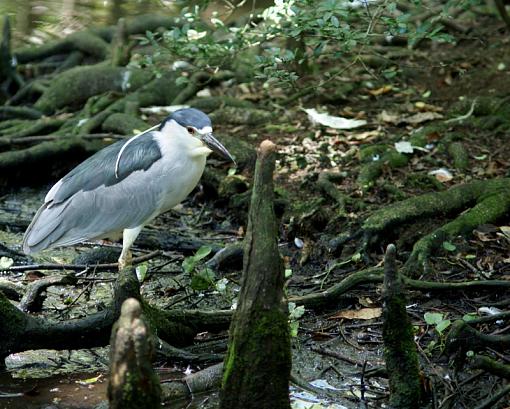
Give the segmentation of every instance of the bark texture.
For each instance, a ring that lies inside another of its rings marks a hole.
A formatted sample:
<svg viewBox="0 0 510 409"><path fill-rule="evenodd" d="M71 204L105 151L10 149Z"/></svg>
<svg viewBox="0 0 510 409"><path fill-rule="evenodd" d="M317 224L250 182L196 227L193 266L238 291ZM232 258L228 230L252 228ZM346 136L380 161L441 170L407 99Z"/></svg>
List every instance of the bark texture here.
<svg viewBox="0 0 510 409"><path fill-rule="evenodd" d="M154 353L154 339L150 333L149 328L142 315L142 309L138 300L131 298L123 302L120 318L113 327L110 344L111 348L110 355L110 374L108 388L109 409L137 409L142 407L149 409L161 407L161 389L158 377L154 371L151 364Z"/></svg>
<svg viewBox="0 0 510 409"><path fill-rule="evenodd" d="M276 152L276 146L268 141L264 141L259 148L244 253L242 285L239 301L230 330L230 344L225 363L220 408L225 409L244 408L271 409L290 408L289 395L288 391L291 366L290 343L287 306L283 299L284 270L277 243L278 228L273 206L273 175Z"/></svg>
<svg viewBox="0 0 510 409"><path fill-rule="evenodd" d="M406 312L406 299L402 283L398 276L395 260L395 245L389 245L385 256L384 301L384 309L383 313L384 321L383 328L384 350L387 372L389 376L390 392L390 407L401 409L414 409L419 407L422 400L420 380L420 373L417 353L413 337L412 325Z"/></svg>

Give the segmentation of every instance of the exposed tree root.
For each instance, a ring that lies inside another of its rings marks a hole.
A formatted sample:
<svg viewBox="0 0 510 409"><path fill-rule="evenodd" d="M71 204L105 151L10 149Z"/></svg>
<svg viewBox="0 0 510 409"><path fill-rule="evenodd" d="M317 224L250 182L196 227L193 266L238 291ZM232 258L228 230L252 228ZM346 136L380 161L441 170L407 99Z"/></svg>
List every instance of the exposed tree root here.
<svg viewBox="0 0 510 409"><path fill-rule="evenodd" d="M485 371L495 375L503 378L510 379L510 365L506 365L492 359L487 356L478 354L469 359L469 364L472 369L481 369Z"/></svg>
<svg viewBox="0 0 510 409"><path fill-rule="evenodd" d="M494 222L507 214L510 208L510 179L505 178L486 181L478 181L453 187L447 191L430 193L408 199L385 207L371 215L362 226L364 233L364 248L366 249L380 240L382 234L390 228L422 218L438 216L449 216L456 213L460 214L455 220L442 226L415 243L412 253L405 266L405 272L411 276L417 276L430 268L428 261L432 252L440 247L443 242L456 236L468 234L479 225Z"/></svg>
<svg viewBox="0 0 510 409"><path fill-rule="evenodd" d="M84 318L57 323L50 322L44 319L33 317L24 313L11 304L4 295L0 292L0 314L3 324L0 328L0 358L2 362L10 354L31 349L72 349L89 348L107 345L109 340L111 328L120 313L120 307L125 299L133 297L140 301L139 284L134 273L134 269L123 269L119 274L115 287L113 300L110 306L104 310L88 316ZM170 321L156 309L142 302L144 313L151 327L162 338L173 345L184 345L190 343L196 333L187 326Z"/></svg>
<svg viewBox="0 0 510 409"><path fill-rule="evenodd" d="M473 328L469 323L462 320L457 320L452 325L446 339L446 352L451 355L455 355L456 366L460 368L464 365L466 358L466 353L469 351L479 351L487 348L491 348L497 350L503 350L510 347L510 335L487 335Z"/></svg>
<svg viewBox="0 0 510 409"><path fill-rule="evenodd" d="M51 84L47 90L43 93L34 106L37 109L48 115L63 107L79 107L91 97L108 92L127 93L131 93L146 84L151 79L152 74L146 70L132 68L128 69L123 67L114 67L101 64L90 66L76 67L61 73Z"/></svg>
<svg viewBox="0 0 510 409"><path fill-rule="evenodd" d="M479 369L500 377L510 379L510 365L502 364L484 355L476 355L470 359L470 367L473 369ZM507 395L510 394L510 385L505 385L490 396L474 409L489 409L495 407L496 403L502 399Z"/></svg>
<svg viewBox="0 0 510 409"><path fill-rule="evenodd" d="M37 312L41 310L44 298L42 294L46 289L52 286L65 285L72 285L76 284L77 280L76 276L69 274L69 275L49 277L37 280L30 283L19 305L19 310L26 312Z"/></svg>

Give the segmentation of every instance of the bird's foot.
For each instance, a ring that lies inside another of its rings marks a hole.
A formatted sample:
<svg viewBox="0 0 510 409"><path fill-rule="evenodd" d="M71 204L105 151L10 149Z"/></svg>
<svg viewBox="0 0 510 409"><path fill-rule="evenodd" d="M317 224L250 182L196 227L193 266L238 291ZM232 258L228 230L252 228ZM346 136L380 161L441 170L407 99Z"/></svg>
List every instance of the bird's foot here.
<svg viewBox="0 0 510 409"><path fill-rule="evenodd" d="M118 267L119 271L124 269L132 265L132 254L129 250L126 254L121 254L121 255L118 261Z"/></svg>

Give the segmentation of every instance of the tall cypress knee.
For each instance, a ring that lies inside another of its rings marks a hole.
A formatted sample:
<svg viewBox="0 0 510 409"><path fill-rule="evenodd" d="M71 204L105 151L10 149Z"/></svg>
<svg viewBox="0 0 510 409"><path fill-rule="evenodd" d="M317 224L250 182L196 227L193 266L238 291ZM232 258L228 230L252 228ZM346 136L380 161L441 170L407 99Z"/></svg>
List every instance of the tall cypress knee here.
<svg viewBox="0 0 510 409"><path fill-rule="evenodd" d="M383 327L384 355L389 376L390 394L390 404L393 409L415 409L421 407L422 396L418 358L413 336L412 326L406 311L406 303L405 290L401 280L398 275L396 264L396 250L394 245L390 244L386 250L385 259L385 270L383 294L384 305L383 314L384 322Z"/></svg>
<svg viewBox="0 0 510 409"><path fill-rule="evenodd" d="M223 383L221 393L221 409L271 409L290 408L289 395L289 381L291 366L290 339L288 324L288 308L283 294L284 274L283 263L278 250L278 226L273 207L273 174L277 147L271 142L266 140L259 147L252 194L247 231L244 244L244 260L242 281L238 304L230 329L229 349L224 364Z"/></svg>

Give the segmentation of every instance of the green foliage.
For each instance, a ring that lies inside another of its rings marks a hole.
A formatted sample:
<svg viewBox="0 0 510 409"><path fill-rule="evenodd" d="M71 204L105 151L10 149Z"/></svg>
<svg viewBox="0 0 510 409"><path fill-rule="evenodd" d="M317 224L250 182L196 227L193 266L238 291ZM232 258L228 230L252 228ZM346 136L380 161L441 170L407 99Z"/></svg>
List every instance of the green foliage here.
<svg viewBox="0 0 510 409"><path fill-rule="evenodd" d="M407 38L408 46L413 47L426 38L438 41L454 41L453 37L445 33L440 19L449 19L455 9L471 7L482 0L451 0L438 7L438 13L433 13L424 21L412 17L423 13L425 8L422 0L414 0L406 7L399 7L396 2L361 2L329 0L275 0L274 5L249 16L243 23L236 26L226 25L215 12L207 22L201 16L202 6L186 7L182 9L178 26L160 35L148 32L145 42L154 46L155 52L141 63L156 66L178 59L183 59L193 64L194 69L229 69L238 67L242 61L251 60L248 64L254 68L255 78L269 82L277 82L281 85L292 85L301 75L314 69L323 61L356 62L360 54L380 36L389 37L399 36ZM389 78L397 75L397 71L388 69L382 74ZM179 81L184 82L188 79L185 75Z"/></svg>
<svg viewBox="0 0 510 409"><path fill-rule="evenodd" d="M296 304L292 302L288 302L289 314L289 323L290 333L291 337L296 337L298 333L299 325L299 319L304 315L305 311L305 310L304 306L296 306Z"/></svg>
<svg viewBox="0 0 510 409"><path fill-rule="evenodd" d="M467 322L472 321L478 318L478 315L475 313L466 313L462 318L463 321Z"/></svg>
<svg viewBox="0 0 510 409"><path fill-rule="evenodd" d="M428 312L424 314L425 322L429 325L433 326L435 330L439 336L440 340L439 346L441 350L444 348L445 335L444 332L451 324L451 320L445 318L444 313L436 313ZM430 341L425 350L427 354L431 355L433 350L438 346L438 342L435 340Z"/></svg>
<svg viewBox="0 0 510 409"><path fill-rule="evenodd" d="M215 274L213 270L207 267L200 266L202 260L210 254L212 250L212 248L208 246L201 246L193 256L187 257L183 260L182 266L185 272L191 275L191 286L194 291L203 291L215 286L214 279L215 281Z"/></svg>
<svg viewBox="0 0 510 409"><path fill-rule="evenodd" d="M456 246L452 243L448 241L444 241L442 245L442 246L446 251L450 252L454 252L456 250Z"/></svg>
<svg viewBox="0 0 510 409"><path fill-rule="evenodd" d="M444 330L448 328L451 324L450 320L444 318L444 314L440 313L434 313L428 312L424 314L424 316L425 322L429 325L435 326L434 327L436 331L439 335L442 335Z"/></svg>
<svg viewBox="0 0 510 409"><path fill-rule="evenodd" d="M147 263L143 263L143 264L138 265L135 269L137 277L139 282L142 283L145 281L148 276L148 265Z"/></svg>

